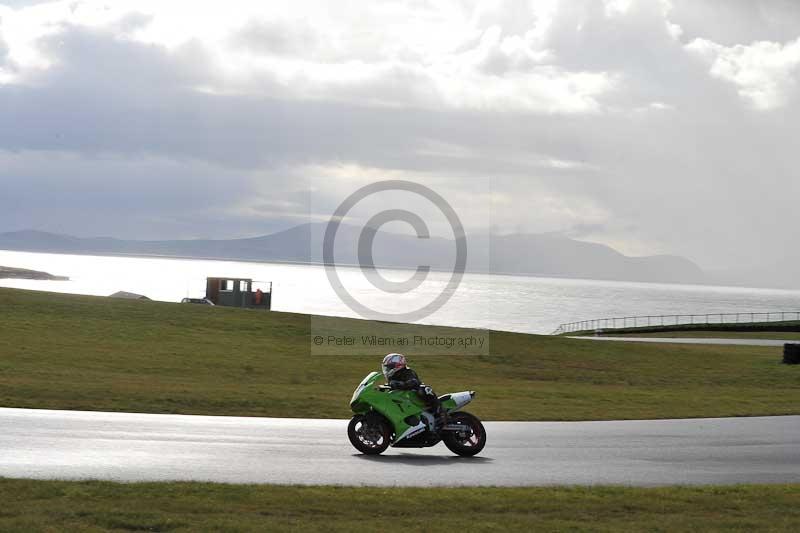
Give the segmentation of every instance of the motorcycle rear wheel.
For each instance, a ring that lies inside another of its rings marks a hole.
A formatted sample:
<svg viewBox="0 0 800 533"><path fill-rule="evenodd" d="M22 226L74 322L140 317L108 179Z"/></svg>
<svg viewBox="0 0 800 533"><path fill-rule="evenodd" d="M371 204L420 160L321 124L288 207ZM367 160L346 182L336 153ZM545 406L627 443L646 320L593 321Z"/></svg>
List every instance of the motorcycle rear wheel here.
<svg viewBox="0 0 800 533"><path fill-rule="evenodd" d="M468 457L473 456L482 451L486 443L486 433L480 420L475 416L465 412L457 412L449 415L448 425L455 424L459 424L464 426L464 431L447 431L443 436L443 440L448 449L460 456Z"/></svg>
<svg viewBox="0 0 800 533"><path fill-rule="evenodd" d="M387 421L381 417L377 416L367 416L360 414L353 416L348 426L348 437L352 445L360 452L367 455L378 455L387 449L391 442L391 429Z"/></svg>

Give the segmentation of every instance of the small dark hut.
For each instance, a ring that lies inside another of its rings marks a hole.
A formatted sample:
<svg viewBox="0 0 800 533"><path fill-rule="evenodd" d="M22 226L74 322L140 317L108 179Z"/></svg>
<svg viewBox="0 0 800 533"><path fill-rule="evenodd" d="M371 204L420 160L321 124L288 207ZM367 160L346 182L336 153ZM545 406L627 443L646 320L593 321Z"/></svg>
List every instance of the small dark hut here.
<svg viewBox="0 0 800 533"><path fill-rule="evenodd" d="M260 282L247 278L228 278L208 277L206 285L206 293L205 297L216 305L223 306L271 310L272 288L272 282Z"/></svg>

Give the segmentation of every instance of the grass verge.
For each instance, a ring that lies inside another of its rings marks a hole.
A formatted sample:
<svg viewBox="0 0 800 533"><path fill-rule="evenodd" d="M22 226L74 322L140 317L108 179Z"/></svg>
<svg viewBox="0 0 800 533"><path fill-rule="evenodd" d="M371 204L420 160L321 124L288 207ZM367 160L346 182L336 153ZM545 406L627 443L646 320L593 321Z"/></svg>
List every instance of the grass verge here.
<svg viewBox="0 0 800 533"><path fill-rule="evenodd" d="M377 348L373 355L310 356L311 319L308 315L121 300L0 288L0 405L10 407L253 416L349 418L348 401L356 385L368 371L376 369L386 349ZM441 393L470 389L479 391L469 410L488 420L585 420L800 414L800 366L781 365L781 348L592 342L557 337L491 332L489 356L418 356L410 361L423 378ZM373 328L379 324L345 319L331 319L334 329ZM448 329L421 327L432 335Z"/></svg>
<svg viewBox="0 0 800 533"><path fill-rule="evenodd" d="M410 531L795 531L800 530L800 485L640 488L606 487L578 488L380 488L314 487L188 483L149 483L123 484L93 481L72 482L0 479L0 530L7 532L68 531L356 531L376 528Z"/></svg>

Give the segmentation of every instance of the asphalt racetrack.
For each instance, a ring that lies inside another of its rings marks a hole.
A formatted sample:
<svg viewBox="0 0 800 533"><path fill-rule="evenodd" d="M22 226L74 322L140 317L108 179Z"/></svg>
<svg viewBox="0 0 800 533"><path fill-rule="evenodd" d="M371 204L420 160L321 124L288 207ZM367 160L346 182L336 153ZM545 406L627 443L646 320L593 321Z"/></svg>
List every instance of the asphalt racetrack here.
<svg viewBox="0 0 800 533"><path fill-rule="evenodd" d="M442 444L426 449L390 449L379 457L365 457L352 448L346 436L346 420L281 419L62 411L0 408L0 476L48 479L99 479L123 481L195 480L240 483L415 486L597 484L638 485L764 483L800 482L800 416L640 421L570 422L485 422L489 442L483 452L474 458L457 458Z"/></svg>

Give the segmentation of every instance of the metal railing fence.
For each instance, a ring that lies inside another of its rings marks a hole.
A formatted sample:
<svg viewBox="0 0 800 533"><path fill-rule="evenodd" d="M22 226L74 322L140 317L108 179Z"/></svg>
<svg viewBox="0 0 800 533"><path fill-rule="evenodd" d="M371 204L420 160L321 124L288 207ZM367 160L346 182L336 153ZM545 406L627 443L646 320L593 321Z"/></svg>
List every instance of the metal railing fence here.
<svg viewBox="0 0 800 533"><path fill-rule="evenodd" d="M656 327L690 325L721 325L745 323L800 321L800 311L779 311L773 312L718 313L696 314L645 315L594 319L561 324L551 335L601 330L633 328L642 327Z"/></svg>

